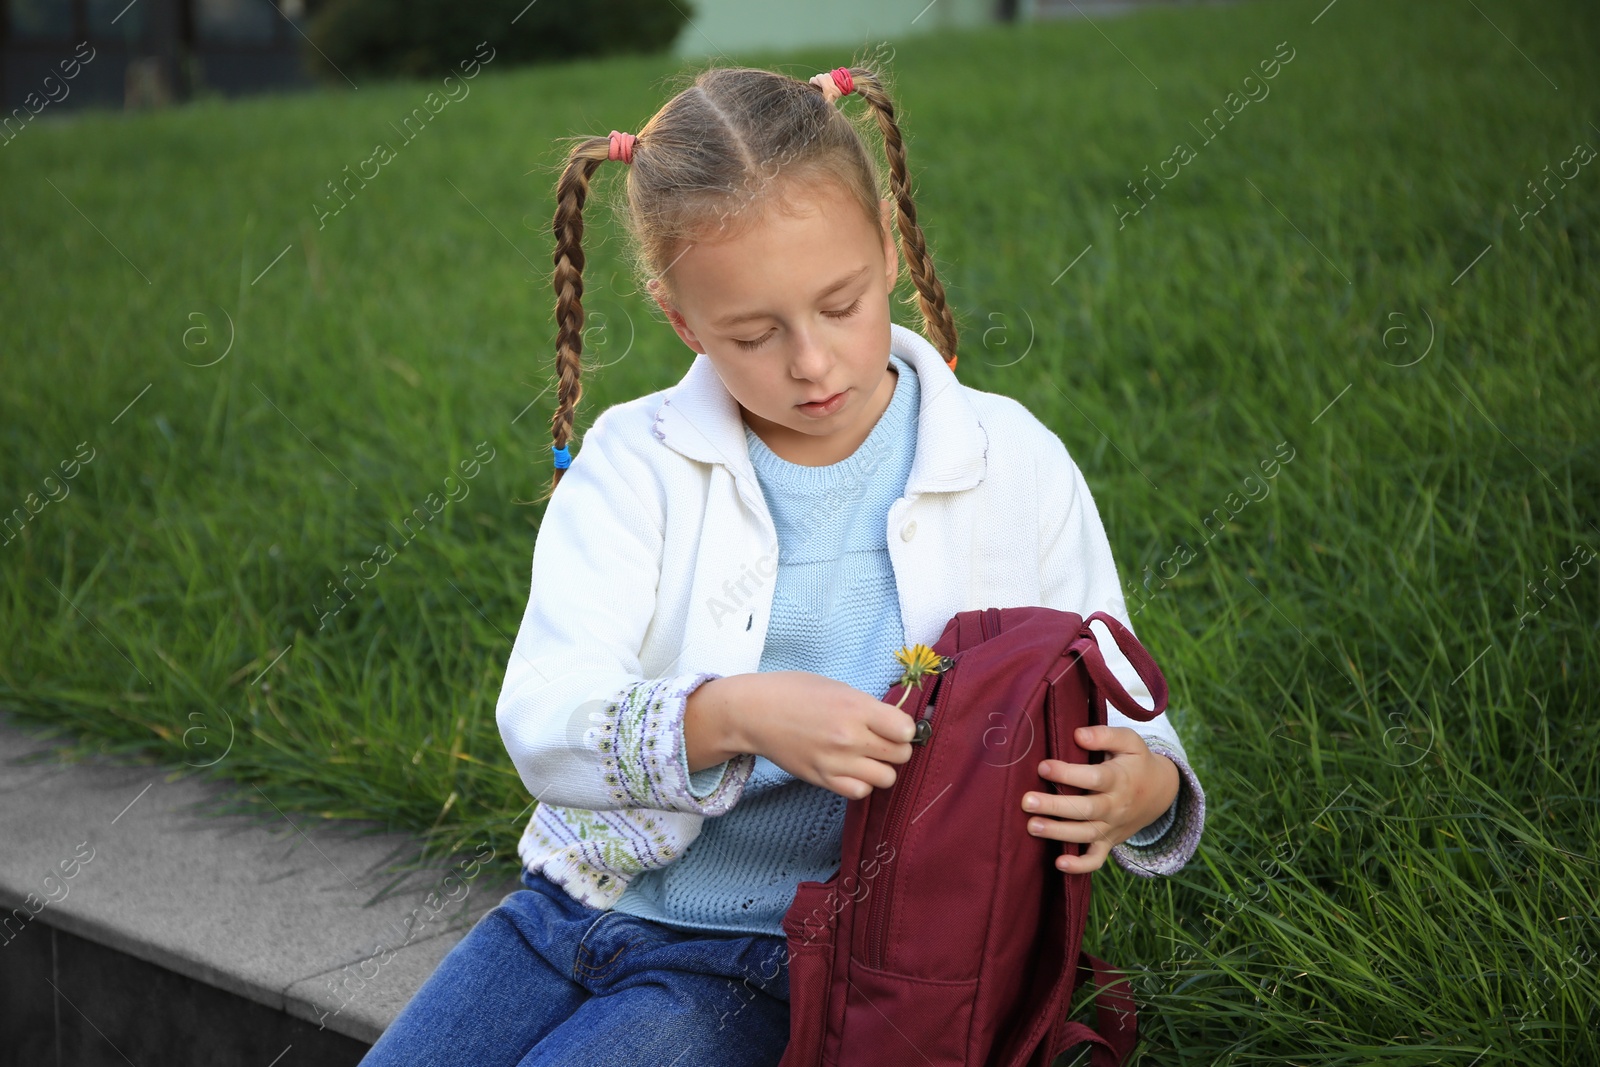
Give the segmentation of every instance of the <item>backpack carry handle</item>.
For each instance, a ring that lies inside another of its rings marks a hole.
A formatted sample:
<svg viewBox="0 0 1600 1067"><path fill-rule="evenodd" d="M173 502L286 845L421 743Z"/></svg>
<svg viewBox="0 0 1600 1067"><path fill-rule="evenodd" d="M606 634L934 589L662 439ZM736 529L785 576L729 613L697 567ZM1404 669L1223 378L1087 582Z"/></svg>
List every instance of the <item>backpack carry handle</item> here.
<svg viewBox="0 0 1600 1067"><path fill-rule="evenodd" d="M1151 720L1164 711L1168 701L1168 688L1164 676L1149 653L1132 633L1119 620L1103 611L1096 611L1083 621L1080 637L1072 646L1086 664L1099 694L1127 716L1140 721ZM1118 647L1150 691L1154 706L1146 710L1136 702L1106 663L1090 623L1098 620L1106 625Z"/></svg>

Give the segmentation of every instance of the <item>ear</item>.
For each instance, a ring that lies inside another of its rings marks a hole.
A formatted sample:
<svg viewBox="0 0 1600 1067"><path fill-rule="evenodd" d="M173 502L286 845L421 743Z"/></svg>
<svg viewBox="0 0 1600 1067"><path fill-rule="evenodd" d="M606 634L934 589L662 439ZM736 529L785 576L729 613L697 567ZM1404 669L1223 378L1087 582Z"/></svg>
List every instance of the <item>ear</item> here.
<svg viewBox="0 0 1600 1067"><path fill-rule="evenodd" d="M651 294L663 311L675 332L694 353L698 354L704 351L693 331L688 328L682 314L661 296L661 282L657 279L651 279L647 284Z"/></svg>
<svg viewBox="0 0 1600 1067"><path fill-rule="evenodd" d="M895 287L898 275L899 260L898 249L894 236L894 227L893 223L894 205L890 199L882 198L880 202L884 256L886 267L886 290L892 293Z"/></svg>

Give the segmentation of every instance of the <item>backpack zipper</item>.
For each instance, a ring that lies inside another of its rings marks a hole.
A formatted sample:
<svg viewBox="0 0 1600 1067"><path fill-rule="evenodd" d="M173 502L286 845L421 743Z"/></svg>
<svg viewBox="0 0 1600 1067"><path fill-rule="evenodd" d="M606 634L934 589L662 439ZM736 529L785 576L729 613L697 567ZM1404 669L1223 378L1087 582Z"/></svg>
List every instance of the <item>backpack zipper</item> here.
<svg viewBox="0 0 1600 1067"><path fill-rule="evenodd" d="M956 657L941 657L939 671L931 685L927 702L915 725L916 733L911 743L916 746L903 774L914 775L914 784L895 793L885 821L885 831L882 840L887 841L898 851L903 833L902 825L910 798L917 792L926 755L917 755L926 749L932 737L935 702L940 694L945 675L959 657L959 652ZM886 867L881 892L869 904L867 952L871 965L882 970L886 935L897 866L891 863Z"/></svg>
<svg viewBox="0 0 1600 1067"><path fill-rule="evenodd" d="M954 664L953 657L941 657L938 672L930 685L927 703L923 711L914 724L915 733L910 743L914 745L924 745L932 736L932 719L940 687L945 672Z"/></svg>

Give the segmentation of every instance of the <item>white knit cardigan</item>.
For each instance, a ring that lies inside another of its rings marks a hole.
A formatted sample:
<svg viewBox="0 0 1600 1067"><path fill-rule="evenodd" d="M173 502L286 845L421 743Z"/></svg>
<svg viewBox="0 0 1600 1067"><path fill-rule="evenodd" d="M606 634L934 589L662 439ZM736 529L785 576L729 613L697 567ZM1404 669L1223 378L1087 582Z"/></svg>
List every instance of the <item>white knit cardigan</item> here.
<svg viewBox="0 0 1600 1067"><path fill-rule="evenodd" d="M724 814L737 803L756 758L746 753L690 776L684 754L683 717L687 693L706 679L758 671L769 621L779 549L774 525L748 454L740 409L705 354L699 354L677 385L608 408L597 417L548 503L535 540L529 601L511 652L496 714L501 738L537 806L517 846L521 859L591 907L610 909L635 874L671 863L699 833L704 817ZM921 387L916 450L903 497L890 506L885 532L908 644L934 644L952 615L973 608L1039 605L1086 615L1100 609L1128 623L1115 566L1090 490L1060 439L1015 399L966 387L925 336L895 323L890 347L916 369ZM1174 873L1193 855L1204 822L1204 795L1166 713L1142 723L1108 708L1109 725L1133 727L1152 750L1175 760L1181 781L1174 826L1154 845L1119 844L1111 855L1126 869L1143 876ZM1150 693L1100 626L1105 659L1135 699L1151 707Z"/></svg>

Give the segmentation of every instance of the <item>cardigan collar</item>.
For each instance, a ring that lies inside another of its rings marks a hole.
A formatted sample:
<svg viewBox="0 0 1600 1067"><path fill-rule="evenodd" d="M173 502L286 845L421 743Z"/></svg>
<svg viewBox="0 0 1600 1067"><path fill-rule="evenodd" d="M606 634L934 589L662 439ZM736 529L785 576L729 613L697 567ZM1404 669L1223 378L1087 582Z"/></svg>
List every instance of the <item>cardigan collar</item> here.
<svg viewBox="0 0 1600 1067"><path fill-rule="evenodd" d="M905 490L906 497L929 491L957 491L975 487L985 476L988 438L963 387L938 350L920 333L891 322L891 351L913 366L919 378L918 430L915 453ZM676 385L668 389L654 416L654 436L690 459L727 466L742 484L757 485L738 403L728 391L707 355L699 352L686 374Z"/></svg>

